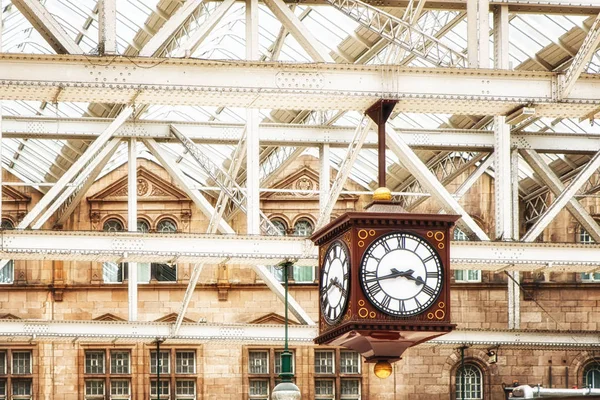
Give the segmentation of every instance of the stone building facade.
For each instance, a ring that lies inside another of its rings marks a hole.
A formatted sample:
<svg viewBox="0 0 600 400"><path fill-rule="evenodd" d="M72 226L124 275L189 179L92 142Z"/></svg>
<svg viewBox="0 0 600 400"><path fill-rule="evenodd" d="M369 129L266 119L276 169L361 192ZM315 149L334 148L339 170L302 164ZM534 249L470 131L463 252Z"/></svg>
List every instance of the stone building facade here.
<svg viewBox="0 0 600 400"><path fill-rule="evenodd" d="M163 343L158 353L155 342L128 340L106 341L87 338L49 341L32 336L25 341L0 332L0 399L70 400L75 399L265 399L278 381L280 343L194 342ZM466 376L465 399L504 399L504 387L516 382L558 387L600 385L600 364L593 348L543 348L532 345L494 348L483 346L460 347L424 344L408 350L403 359L395 364L393 375L384 381L374 376L371 366L346 349L315 346L309 343L293 343L295 381L306 399L458 399L463 395L457 376ZM128 318L127 265L57 261L18 261L9 263L0 277L0 318L51 321L123 321ZM213 324L282 324L283 305L247 265L205 266L186 316L186 322ZM549 336L558 331L589 332L598 330L600 292L595 276L570 273L534 273L522 275L521 329L546 332ZM206 232L208 220L161 167L142 159L138 160L138 230L189 233ZM507 278L504 273L458 274L452 284L452 320L461 330L500 331L507 329ZM69 219L59 227L51 218L43 228L93 231L127 229L127 168L126 164L98 180ZM138 264L139 321L173 322L176 318L193 265ZM279 191L262 193L261 208L286 235L309 235L319 214L318 194L295 194ZM318 274L314 267L295 266L289 292L314 320L318 318ZM13 228L43 195L31 187L5 186L3 192L3 228ZM493 231L493 181L484 175L461 203L490 235ZM283 172L272 188L318 190L318 160L304 155ZM586 238L570 215L564 211L544 233L544 241L573 242ZM332 214L362 209L370 199L356 195L342 195ZM245 216L239 212L230 223L239 233L245 232ZM439 208L430 199L419 207L419 212L438 212ZM596 210L598 201L590 198L584 206ZM350 181L345 188L351 191L360 188ZM467 173L452 184L458 186ZM496 360L490 357L490 348L496 353ZM160 397L156 375L160 374ZM5 181L18 181L6 174Z"/></svg>

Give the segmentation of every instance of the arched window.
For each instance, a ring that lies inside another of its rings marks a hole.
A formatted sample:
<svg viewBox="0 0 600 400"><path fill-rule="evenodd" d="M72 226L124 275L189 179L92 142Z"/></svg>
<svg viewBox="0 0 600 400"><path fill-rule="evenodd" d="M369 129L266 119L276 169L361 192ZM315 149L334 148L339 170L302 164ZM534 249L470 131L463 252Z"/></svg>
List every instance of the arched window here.
<svg viewBox="0 0 600 400"><path fill-rule="evenodd" d="M596 243L592 237L584 228L585 227L580 226L578 232L577 241L582 244L591 244ZM600 281L600 273L581 273L581 280L584 282L596 282Z"/></svg>
<svg viewBox="0 0 600 400"><path fill-rule="evenodd" d="M455 282L481 282L481 270L455 270L454 272ZM458 227L454 227L453 240L458 241L468 241L469 239L468 235Z"/></svg>
<svg viewBox="0 0 600 400"><path fill-rule="evenodd" d="M151 268L151 278L152 278L159 282L177 282L177 264L172 265L159 263L152 263ZM161 233L177 233L177 226L176 222L169 218L163 218L158 222L157 227L157 231Z"/></svg>
<svg viewBox="0 0 600 400"><path fill-rule="evenodd" d="M457 370L455 383L456 389L456 400L464 400L483 399L483 376L482 371L474 364L468 363L464 365L464 370L461 365ZM463 388L463 383L464 385L464 391Z"/></svg>
<svg viewBox="0 0 600 400"><path fill-rule="evenodd" d="M584 370L583 377L583 387L600 388L600 365L598 362L594 362L587 365Z"/></svg>
<svg viewBox="0 0 600 400"><path fill-rule="evenodd" d="M150 229L150 227L147 221L142 219L138 219L137 222L137 232L146 233L148 233Z"/></svg>
<svg viewBox="0 0 600 400"><path fill-rule="evenodd" d="M172 219L168 218L163 218L165 219L160 220L157 225L157 232L164 233L173 233L177 232L177 225Z"/></svg>
<svg viewBox="0 0 600 400"><path fill-rule="evenodd" d="M103 265L103 281L106 283L118 283L123 282L124 277L125 273L125 267L124 263L104 262ZM103 231L108 232L120 232L124 231L124 227L120 220L112 218L105 221L103 225Z"/></svg>
<svg viewBox="0 0 600 400"><path fill-rule="evenodd" d="M308 219L306 218L301 218L295 223L294 228L294 235L297 236L308 236L312 234L314 229L313 223Z"/></svg>
<svg viewBox="0 0 600 400"><path fill-rule="evenodd" d="M10 259L0 270L0 284L10 284L14 283L14 261ZM14 229L14 225L11 220L3 218L1 221L1 225L0 228L3 230L10 230Z"/></svg>
<svg viewBox="0 0 600 400"><path fill-rule="evenodd" d="M283 236L285 236L287 232L287 224L283 220L276 218L275 218L271 220L271 223L276 227L278 231L278 235Z"/></svg>
<svg viewBox="0 0 600 400"><path fill-rule="evenodd" d="M124 230L124 229L123 225L120 220L112 218L113 219L109 219L104 223L103 227L103 231L108 232L120 232Z"/></svg>

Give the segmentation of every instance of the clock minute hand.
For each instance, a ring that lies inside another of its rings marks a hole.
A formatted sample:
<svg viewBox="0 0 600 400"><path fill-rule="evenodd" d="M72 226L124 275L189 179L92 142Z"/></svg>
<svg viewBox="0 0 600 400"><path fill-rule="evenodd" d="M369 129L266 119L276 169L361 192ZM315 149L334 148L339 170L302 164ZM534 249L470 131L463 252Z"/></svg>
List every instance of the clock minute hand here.
<svg viewBox="0 0 600 400"><path fill-rule="evenodd" d="M411 275L402 275L408 279L415 281L416 283L420 285L424 285L425 283L425 281L420 277L419 276L415 277Z"/></svg>
<svg viewBox="0 0 600 400"><path fill-rule="evenodd" d="M399 277L411 277L414 272L413 270L401 271L397 270L396 268L392 268L390 274L381 277L377 277L366 280L364 281L367 283L375 281L379 281Z"/></svg>

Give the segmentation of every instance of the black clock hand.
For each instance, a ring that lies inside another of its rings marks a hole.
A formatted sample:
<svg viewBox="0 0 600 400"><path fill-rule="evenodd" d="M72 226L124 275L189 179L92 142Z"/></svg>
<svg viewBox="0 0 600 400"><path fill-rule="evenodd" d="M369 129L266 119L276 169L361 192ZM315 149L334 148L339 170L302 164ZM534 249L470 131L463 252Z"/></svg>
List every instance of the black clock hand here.
<svg viewBox="0 0 600 400"><path fill-rule="evenodd" d="M331 280L331 284L335 286L341 291L343 291L343 287L341 283L339 281L337 277L336 277Z"/></svg>
<svg viewBox="0 0 600 400"><path fill-rule="evenodd" d="M373 278L366 280L365 279L365 283L371 283L369 282L384 280L399 277L406 277L410 279L411 278L413 273L414 273L414 270L410 269L406 271L400 271L395 268L391 268L391 274L385 276Z"/></svg>
<svg viewBox="0 0 600 400"><path fill-rule="evenodd" d="M413 280L418 284L420 285L424 285L425 283L422 278L418 276L416 277L412 276L412 274L410 275L403 275L404 277L408 279Z"/></svg>

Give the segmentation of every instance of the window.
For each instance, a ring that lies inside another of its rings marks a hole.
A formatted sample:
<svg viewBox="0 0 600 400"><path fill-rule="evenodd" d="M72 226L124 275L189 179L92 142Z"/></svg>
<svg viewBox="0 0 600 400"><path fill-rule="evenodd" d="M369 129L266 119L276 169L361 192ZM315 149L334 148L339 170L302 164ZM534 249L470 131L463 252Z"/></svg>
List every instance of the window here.
<svg viewBox="0 0 600 400"><path fill-rule="evenodd" d="M584 244L591 244L595 243L595 242L589 233L582 227L580 226L577 239L579 243ZM596 282L600 281L600 273L582 273L581 278L582 282Z"/></svg>
<svg viewBox="0 0 600 400"><path fill-rule="evenodd" d="M352 351L340 349L332 349L330 350L315 350L314 356L315 380L315 399L341 399L356 400L361 398L361 370L362 360L359 353Z"/></svg>
<svg viewBox="0 0 600 400"><path fill-rule="evenodd" d="M313 224L309 219L305 218L301 218L295 223L294 228L294 235L297 236L310 236L313 232L314 228Z"/></svg>
<svg viewBox="0 0 600 400"><path fill-rule="evenodd" d="M279 375L282 371L281 356L284 350L278 349L250 349L248 352L248 392L249 398L253 400L257 399L264 400L270 399L271 393L274 387L280 382ZM291 365L293 373L295 370L294 352L292 351Z"/></svg>
<svg viewBox="0 0 600 400"><path fill-rule="evenodd" d="M315 279L314 274L315 268L311 266L303 266L293 265L293 278L296 283L308 283L308 282L312 283Z"/></svg>
<svg viewBox="0 0 600 400"><path fill-rule="evenodd" d="M482 374L481 370L475 364L465 364L464 371L462 367L457 368L455 385L456 387L456 399L464 400L469 399L483 399L483 395L482 391L483 387ZM464 379L464 394L463 391L463 377Z"/></svg>
<svg viewBox="0 0 600 400"><path fill-rule="evenodd" d="M33 382L33 378L32 374L33 368L33 364L32 351L28 350L0 350L0 399L5 399L11 394L12 399L27 400L32 398Z"/></svg>
<svg viewBox="0 0 600 400"><path fill-rule="evenodd" d="M84 376L85 382L84 397L86 400L91 399L104 399L108 393L111 399L131 399L131 355L130 350L125 350L91 349L84 352L85 363L84 364Z"/></svg>
<svg viewBox="0 0 600 400"><path fill-rule="evenodd" d="M598 362L594 362L587 365L584 370L583 375L583 388L600 388L600 365Z"/></svg>
<svg viewBox="0 0 600 400"><path fill-rule="evenodd" d="M159 282L177 282L177 266L173 265L157 263L152 263L150 272L152 278ZM173 220L168 218L164 218L158 222L157 227L157 231L161 233L177 233L177 225Z"/></svg>
<svg viewBox="0 0 600 400"><path fill-rule="evenodd" d="M271 220L272 224L274 225L278 232L278 235L283 236L287 235L287 224L283 220L276 218Z"/></svg>
<svg viewBox="0 0 600 400"><path fill-rule="evenodd" d="M123 282L125 274L124 271L124 263L107 262L103 262L103 281L106 283L118 283ZM124 229L123 224L118 219L112 218L104 222L103 229L104 232L122 232Z"/></svg>
<svg viewBox="0 0 600 400"><path fill-rule="evenodd" d="M454 277L456 282L481 282L481 270L454 270ZM455 226L453 234L453 240L458 241L468 241L469 238L464 231Z"/></svg>
<svg viewBox="0 0 600 400"><path fill-rule="evenodd" d="M160 390L160 399L190 400L196 398L196 380L197 376L196 371L196 358L197 354L195 350L185 349L175 349L160 350L158 360L156 351L150 351L150 359L151 399L159 399L158 393ZM157 370L160 370L160 389L159 391L157 379Z"/></svg>
<svg viewBox="0 0 600 400"><path fill-rule="evenodd" d="M172 219L168 218L164 218L158 222L157 227L157 232L164 233L176 233L177 231L177 226L175 222Z"/></svg>
<svg viewBox="0 0 600 400"><path fill-rule="evenodd" d="M0 284L10 284L14 283L14 260L9 260L0 270ZM0 228L4 230L10 230L14 229L14 225L10 220L3 218L1 221Z"/></svg>

